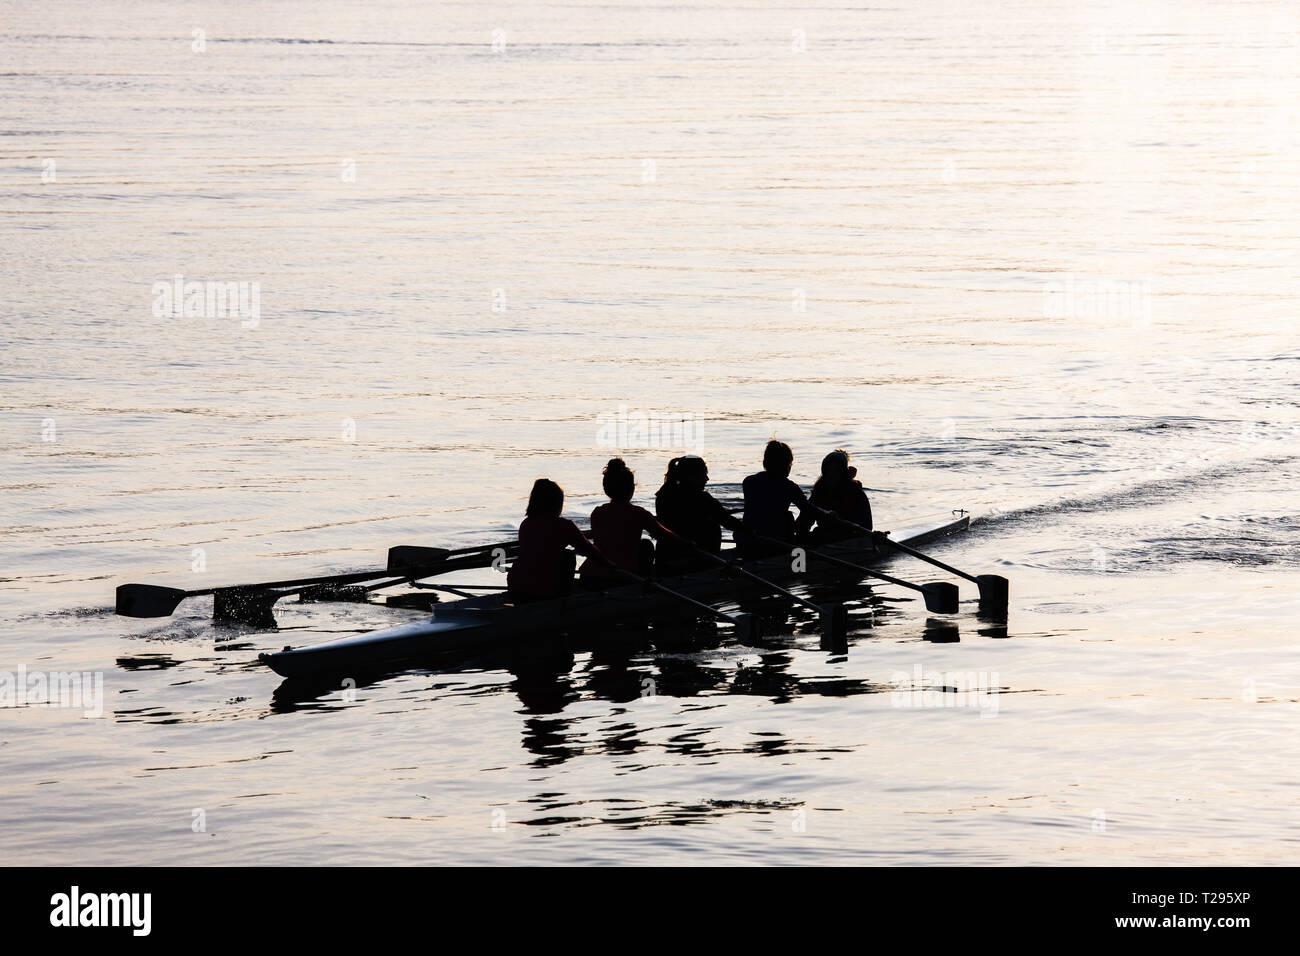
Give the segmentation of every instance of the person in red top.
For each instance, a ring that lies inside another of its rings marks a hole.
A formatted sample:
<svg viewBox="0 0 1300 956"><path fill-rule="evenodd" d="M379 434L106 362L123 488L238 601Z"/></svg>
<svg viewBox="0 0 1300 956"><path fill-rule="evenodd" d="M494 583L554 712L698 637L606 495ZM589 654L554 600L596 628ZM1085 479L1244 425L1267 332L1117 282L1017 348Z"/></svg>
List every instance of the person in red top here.
<svg viewBox="0 0 1300 956"><path fill-rule="evenodd" d="M603 488L611 502L596 507L591 514L591 534L595 544L609 564L589 557L583 564L580 571L583 584L602 588L619 577L609 563L617 568L647 577L653 572L654 544L642 538L643 531L656 538L670 534L649 511L632 503L635 486L634 474L620 457L609 460L603 472Z"/></svg>
<svg viewBox="0 0 1300 956"><path fill-rule="evenodd" d="M562 596L571 592L576 561L574 551L606 564L607 560L572 521L561 517L565 494L558 484L548 479L539 478L534 483L526 510L526 516L519 529L519 553L506 575L509 596L517 602L532 601Z"/></svg>

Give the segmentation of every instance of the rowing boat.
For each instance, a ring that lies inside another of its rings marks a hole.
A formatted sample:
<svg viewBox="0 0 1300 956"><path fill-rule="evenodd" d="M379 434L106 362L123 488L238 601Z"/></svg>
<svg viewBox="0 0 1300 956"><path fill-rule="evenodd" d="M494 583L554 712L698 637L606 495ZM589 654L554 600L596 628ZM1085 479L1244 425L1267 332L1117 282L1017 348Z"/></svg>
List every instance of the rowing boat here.
<svg viewBox="0 0 1300 956"><path fill-rule="evenodd" d="M292 678L346 676L349 672L421 660L446 652L469 651L544 633L585 630L627 622L644 623L681 615L681 603L661 591L634 585L620 585L597 591L576 590L565 597L516 605L501 593L438 604L431 618L309 646L259 654L259 659L281 676ZM844 571L842 567L820 561L811 552L805 565L797 570L789 555L745 561L743 566L772 582L800 585L862 579L863 575ZM752 584L720 567L662 578L663 587L703 602L729 601L752 593ZM889 536L901 544L916 548L968 530L970 518L961 512L961 516L927 524ZM891 552L880 552L870 537L838 542L824 551L868 565L879 565L889 559ZM735 558L735 551L723 550L722 558Z"/></svg>

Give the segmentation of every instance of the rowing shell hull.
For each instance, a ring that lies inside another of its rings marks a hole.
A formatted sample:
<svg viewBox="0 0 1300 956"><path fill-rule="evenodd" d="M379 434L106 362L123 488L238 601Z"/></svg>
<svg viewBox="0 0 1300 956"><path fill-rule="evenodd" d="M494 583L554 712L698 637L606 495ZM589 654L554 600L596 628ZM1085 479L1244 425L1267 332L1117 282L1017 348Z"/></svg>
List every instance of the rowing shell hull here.
<svg viewBox="0 0 1300 956"><path fill-rule="evenodd" d="M695 613L678 601L640 586L622 586L603 591L578 591L566 597L517 606L505 603L501 594L439 604L431 618L310 646L260 654L259 659L278 674L293 678L320 676L420 660L442 653L472 650L541 633L587 629L616 622L643 622ZM702 601L718 603L762 592L761 587L719 568L662 579L663 586ZM770 581L791 585L858 579L862 577L810 556L806 572L793 573L789 556L745 562L745 567ZM970 518L966 516L892 534L891 539L916 548L967 530ZM875 553L868 539L836 543L828 552L867 565L880 564L894 556L887 548Z"/></svg>

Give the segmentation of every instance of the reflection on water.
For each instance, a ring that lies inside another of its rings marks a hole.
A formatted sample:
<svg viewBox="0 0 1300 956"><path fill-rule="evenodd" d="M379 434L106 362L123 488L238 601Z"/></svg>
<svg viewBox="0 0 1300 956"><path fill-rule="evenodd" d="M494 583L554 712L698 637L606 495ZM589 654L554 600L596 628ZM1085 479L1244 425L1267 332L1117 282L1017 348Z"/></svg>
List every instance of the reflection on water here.
<svg viewBox="0 0 1300 956"><path fill-rule="evenodd" d="M154 654L131 657L117 657L116 665L126 671L155 670L167 669L179 666L182 662L163 654Z"/></svg>
<svg viewBox="0 0 1300 956"><path fill-rule="evenodd" d="M676 726L675 715L666 723L645 723L645 713L682 713L678 702L665 712L661 703L748 696L779 706L805 698L843 698L896 691L895 682L820 673L827 665L840 670L849 657L822 653L810 639L778 636L745 646L730 640L730 628L702 620L689 627L628 628L596 636L538 635L534 641L459 661L447 658L418 667L376 672L341 681L284 680L275 691L270 704L271 713L344 711L359 690L378 688L403 675L470 674L484 683L464 691L472 696L495 695L506 689L517 698L521 745L534 768L552 768L591 754L617 756L625 773L649 768L656 754L705 759L733 756L784 757L796 754L835 753L843 750L773 731L754 732L750 741L737 747L717 739L723 725L695 726L652 742L662 731ZM706 801L698 805L663 808L640 822L686 822L735 809L727 801ZM852 648L867 649L875 628L900 612L858 592L856 597L881 615L858 618L874 627L853 634ZM799 606L783 600L780 606L764 605L765 620L774 627L815 623ZM957 640L955 623L928 618L921 633L925 641ZM610 720L593 724L589 708L565 717L577 704L607 701ZM823 591L821 599L855 599L842 591ZM652 705L653 711L626 708L640 704ZM438 684L424 689L438 696Z"/></svg>
<svg viewBox="0 0 1300 956"><path fill-rule="evenodd" d="M604 825L617 829L634 829L667 825L686 826L708 823L720 817L738 815L769 817L782 812L788 814L804 805L802 801L790 799L746 800L705 800L692 804L672 802L656 805L629 798L608 798L601 800L563 800L566 794L540 794L522 802L526 808L536 807L537 816L519 820L522 825L536 827L572 826L577 828Z"/></svg>
<svg viewBox="0 0 1300 956"><path fill-rule="evenodd" d="M960 641L960 633L956 624L946 620L934 618L928 618L925 623L925 628L923 634L925 640L932 643L956 643Z"/></svg>

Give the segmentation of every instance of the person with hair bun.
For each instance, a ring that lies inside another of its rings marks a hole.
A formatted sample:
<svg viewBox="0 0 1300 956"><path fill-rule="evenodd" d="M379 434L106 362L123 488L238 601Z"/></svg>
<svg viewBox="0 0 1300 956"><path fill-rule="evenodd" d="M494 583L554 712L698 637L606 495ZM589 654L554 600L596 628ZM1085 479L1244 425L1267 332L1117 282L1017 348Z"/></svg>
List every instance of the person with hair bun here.
<svg viewBox="0 0 1300 956"><path fill-rule="evenodd" d="M861 482L856 480L857 468L850 466L850 454L841 448L825 455L821 467L821 475L813 486L810 498L812 504L868 530L874 529L871 506ZM860 536L860 533L832 519L817 519L816 529L812 528L812 521L800 518L800 531L807 534L811 528L811 540L814 544Z"/></svg>
<svg viewBox="0 0 1300 956"><path fill-rule="evenodd" d="M602 587L619 580L615 568L645 576L652 574L654 561L654 543L641 537L644 531L656 538L669 533L649 511L632 503L635 487L635 476L621 457L609 460L603 471L602 486L610 501L595 508L591 516L591 535L595 545L608 563L589 558L580 568L581 582L587 586Z"/></svg>
<svg viewBox="0 0 1300 956"><path fill-rule="evenodd" d="M555 482L545 478L538 478L534 483L526 510L526 516L519 529L519 552L507 575L507 586L510 597L517 602L543 600L568 594L572 589L576 559L575 552L587 556L589 562L610 563L573 522L561 516L564 502L564 490Z"/></svg>
<svg viewBox="0 0 1300 956"><path fill-rule="evenodd" d="M717 555L721 549L721 532L724 527L736 534L742 528L741 522L705 490L709 480L707 464L697 455L686 455L671 459L665 473L663 485L656 494L656 514L660 523L673 534L659 540L659 563L670 563L675 571L686 570L695 565L705 565L710 563L698 556L697 548Z"/></svg>

